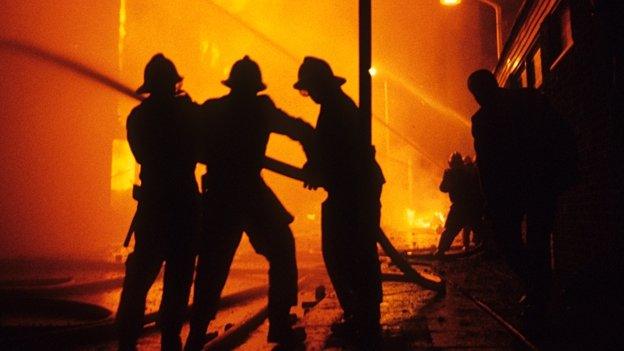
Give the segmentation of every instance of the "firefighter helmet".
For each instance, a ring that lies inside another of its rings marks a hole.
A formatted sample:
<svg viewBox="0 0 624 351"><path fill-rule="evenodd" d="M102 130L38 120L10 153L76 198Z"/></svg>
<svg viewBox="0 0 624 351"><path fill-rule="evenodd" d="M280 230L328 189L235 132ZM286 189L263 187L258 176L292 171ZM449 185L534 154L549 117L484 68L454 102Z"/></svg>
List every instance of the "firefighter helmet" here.
<svg viewBox="0 0 624 351"><path fill-rule="evenodd" d="M455 168L456 167L461 166L465 163L463 163L463 158L461 154L462 153L455 151L457 152L452 153L449 159L448 163L451 168Z"/></svg>
<svg viewBox="0 0 624 351"><path fill-rule="evenodd" d="M155 89L165 87L163 88L173 87L184 79L179 75L175 66L172 61L166 58L162 53L155 54L147 64L144 70L144 82L136 91L137 94L152 93Z"/></svg>
<svg viewBox="0 0 624 351"><path fill-rule="evenodd" d="M327 86L327 84L335 84L337 87L342 85L347 81L344 78L335 76L329 64L325 61L321 59L309 56L307 56L299 67L298 76L298 81L292 86L298 90L308 90L313 86L319 87L320 86Z"/></svg>
<svg viewBox="0 0 624 351"><path fill-rule="evenodd" d="M266 85L262 81L261 71L258 64L246 55L242 59L235 62L232 67L228 78L221 83L232 89L242 89L251 90L258 92L266 89Z"/></svg>

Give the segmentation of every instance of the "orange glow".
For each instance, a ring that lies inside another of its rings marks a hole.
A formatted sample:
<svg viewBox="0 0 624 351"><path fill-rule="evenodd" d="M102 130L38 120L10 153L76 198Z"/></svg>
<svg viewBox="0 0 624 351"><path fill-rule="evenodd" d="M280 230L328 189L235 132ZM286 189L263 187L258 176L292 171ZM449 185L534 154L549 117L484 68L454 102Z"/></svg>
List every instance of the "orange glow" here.
<svg viewBox="0 0 624 351"><path fill-rule="evenodd" d="M445 217L443 213L444 212L436 211L429 214L418 216L416 212L412 209L408 208L405 210L405 214L409 228L414 229L436 229L445 222Z"/></svg>
<svg viewBox="0 0 624 351"><path fill-rule="evenodd" d="M439 211L434 213L435 217L439 220L440 223L445 223L446 221L446 217L443 212L442 212Z"/></svg>
<svg viewBox="0 0 624 351"><path fill-rule="evenodd" d="M461 2L461 0L440 0L440 3L443 5L448 6L452 6L459 5Z"/></svg>
<svg viewBox="0 0 624 351"><path fill-rule="evenodd" d="M406 208L404 212L407 225L407 230L399 230L400 235L394 235L394 239L399 247L411 249L416 249L431 248L436 246L439 239L439 235L443 227L446 218L443 212L439 211L430 211L426 210L418 212L411 208Z"/></svg>
<svg viewBox="0 0 624 351"><path fill-rule="evenodd" d="M114 139L112 146L111 177L111 190L116 191L127 191L131 190L135 180L135 170L136 164L128 143L126 140L118 139Z"/></svg>
<svg viewBox="0 0 624 351"><path fill-rule="evenodd" d="M119 11L119 17L118 40L118 65L120 70L124 69L123 68L124 54L124 42L127 34L126 27L127 14L126 9L126 0L120 0Z"/></svg>
<svg viewBox="0 0 624 351"><path fill-rule="evenodd" d="M358 102L358 1L215 0L157 1L121 0L89 3L42 0L5 6L0 14L5 32L0 36L26 42L81 62L136 89L142 82L144 65L152 55L160 51L173 60L184 79L184 88L197 103L226 94L229 90L220 83L228 74L232 63L247 54L259 63L269 94L279 108L314 125L320 107L291 88L297 77L298 66L307 54L327 59L336 75L347 78L344 91ZM84 255L117 252L136 206L130 192L138 168L124 139L126 118L137 102L66 71L1 50L0 102L8 116L0 135L1 174L0 190L6 197L0 205L0 222L3 226L1 257L12 255ZM433 241L449 204L447 196L438 191L442 169L450 152L473 153L468 119L476 106L464 83L469 73L485 64L481 53L481 39L471 34L483 25L464 13L454 18L437 2L401 0L400 7L397 2L374 1L373 36L373 114L379 118L373 125L373 141L377 146L377 158L387 180L382 193L382 223L387 232L424 246ZM293 229L298 239L319 240L320 205L326 196L324 190L306 191L299 182L266 172L262 175L294 217ZM300 146L287 137L271 135L267 155L300 166L306 161ZM389 131L380 121L401 132L404 140ZM205 168L200 165L196 172L198 178ZM478 11L468 6L464 11Z"/></svg>

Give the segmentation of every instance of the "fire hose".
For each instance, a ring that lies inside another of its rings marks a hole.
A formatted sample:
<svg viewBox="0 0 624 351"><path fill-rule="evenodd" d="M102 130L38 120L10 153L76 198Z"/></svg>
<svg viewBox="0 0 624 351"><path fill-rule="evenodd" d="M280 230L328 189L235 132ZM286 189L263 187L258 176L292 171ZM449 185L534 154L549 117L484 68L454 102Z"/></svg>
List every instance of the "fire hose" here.
<svg viewBox="0 0 624 351"><path fill-rule="evenodd" d="M441 260L442 261L447 261L461 259L465 259L473 257L484 253L485 249L484 244L479 244L473 248L463 251L449 253L445 253L443 256L439 257L431 253L419 253L411 251L406 251L402 252L408 261L413 262L425 262Z"/></svg>
<svg viewBox="0 0 624 351"><path fill-rule="evenodd" d="M13 40L9 40L1 39L0 46L6 50L31 57L70 71L80 76L85 77L133 99L142 100L141 96L135 93L135 91L117 80L102 73L84 64L63 56L38 47ZM439 292L444 292L446 284L442 278L438 281L428 279L416 271L405 258L396 249L392 244L381 228L379 228L377 239L378 242L392 261L403 273L407 279L425 288ZM303 181L305 178L303 171L299 168L275 159L266 156L263 167L284 176L294 179Z"/></svg>
<svg viewBox="0 0 624 351"><path fill-rule="evenodd" d="M49 349L52 343L60 345L70 344L75 345L114 338L116 333L116 326L111 312L102 307L73 301L40 298L32 301L39 303L45 303L63 306L72 306L91 308L101 315L100 319L74 326L69 325L56 328L45 328L45 326L35 326L35 328L28 326L21 328L13 328L14 334L5 336L12 336L6 340L0 340L0 349L5 341L19 349ZM249 288L226 295L221 298L219 308L222 309L242 304L250 300L266 295L267 285L262 285ZM150 312L145 315L143 323L145 329L152 323L157 323L158 312ZM189 306L185 312L185 318L188 318L192 306ZM33 330L37 333L27 333ZM103 317L103 312L108 312Z"/></svg>

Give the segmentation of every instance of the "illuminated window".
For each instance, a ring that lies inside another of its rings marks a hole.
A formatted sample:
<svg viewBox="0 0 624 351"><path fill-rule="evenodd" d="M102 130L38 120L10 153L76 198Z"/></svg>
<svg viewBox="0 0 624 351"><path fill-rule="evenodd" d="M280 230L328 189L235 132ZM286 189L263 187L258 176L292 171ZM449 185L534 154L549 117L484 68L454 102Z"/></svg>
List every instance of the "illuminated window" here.
<svg viewBox="0 0 624 351"><path fill-rule="evenodd" d="M564 4L553 16L553 26L551 36L553 58L555 59L549 69L553 69L562 59L572 47L574 43L572 25L572 19L570 7Z"/></svg>
<svg viewBox="0 0 624 351"><path fill-rule="evenodd" d="M526 68L527 67L523 68L520 74L520 86L524 88L528 87L528 76Z"/></svg>
<svg viewBox="0 0 624 351"><path fill-rule="evenodd" d="M560 22L560 38L562 50L563 52L573 45L573 41L571 19L571 13L569 7L565 7L561 13Z"/></svg>
<svg viewBox="0 0 624 351"><path fill-rule="evenodd" d="M541 86L543 82L542 61L541 49L539 48L538 48L533 55L532 59L533 71L533 87L537 89Z"/></svg>
<svg viewBox="0 0 624 351"><path fill-rule="evenodd" d="M111 191L129 191L131 190L135 180L135 173L136 163L128 143L126 139L114 139L112 146L111 175Z"/></svg>
<svg viewBox="0 0 624 351"><path fill-rule="evenodd" d="M198 191L201 191L202 180L202 176L207 172L207 167L203 164L197 163L196 166L194 174L195 174L196 181L198 185Z"/></svg>

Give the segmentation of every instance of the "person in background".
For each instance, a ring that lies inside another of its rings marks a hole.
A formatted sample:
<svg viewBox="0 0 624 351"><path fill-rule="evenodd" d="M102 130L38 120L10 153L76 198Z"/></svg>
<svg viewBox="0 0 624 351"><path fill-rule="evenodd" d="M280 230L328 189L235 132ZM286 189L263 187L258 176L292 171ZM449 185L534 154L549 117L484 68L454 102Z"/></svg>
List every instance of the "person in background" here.
<svg viewBox="0 0 624 351"><path fill-rule="evenodd" d="M538 340L544 336L544 327L551 289L551 260L550 239L553 228L558 196L576 181L578 174L576 141L570 126L550 105L545 96L533 89L510 89L500 88L493 74L487 70L478 70L468 77L468 88L480 106L479 110L472 116L472 131L480 177L488 214L492 221L494 237L508 264L522 280L526 289L525 321L533 337ZM526 221L526 244L523 240L521 229L522 221Z"/></svg>
<svg viewBox="0 0 624 351"><path fill-rule="evenodd" d="M484 203L483 196L479 179L478 169L474 160L470 155L465 155L463 161L466 169L470 176L470 182L469 195L470 201L479 213L475 215L475 223L472 223L464 227L462 234L463 248L465 251L469 249L471 240L476 247L483 244L485 233L484 234L485 227L483 215L483 207ZM471 238L471 232L472 234L472 241Z"/></svg>
<svg viewBox="0 0 624 351"><path fill-rule="evenodd" d="M464 160L459 152L454 152L450 157L448 162L449 166L444 172L442 181L440 185L440 191L448 194L452 204L447 216L444 230L441 235L438 246L434 256L439 258L443 257L460 231L464 230L464 246L466 247L469 242L466 238L467 236L469 240L469 231L474 230L476 234L480 229L480 225L482 214L481 205L476 194L474 175L474 169L464 163Z"/></svg>

